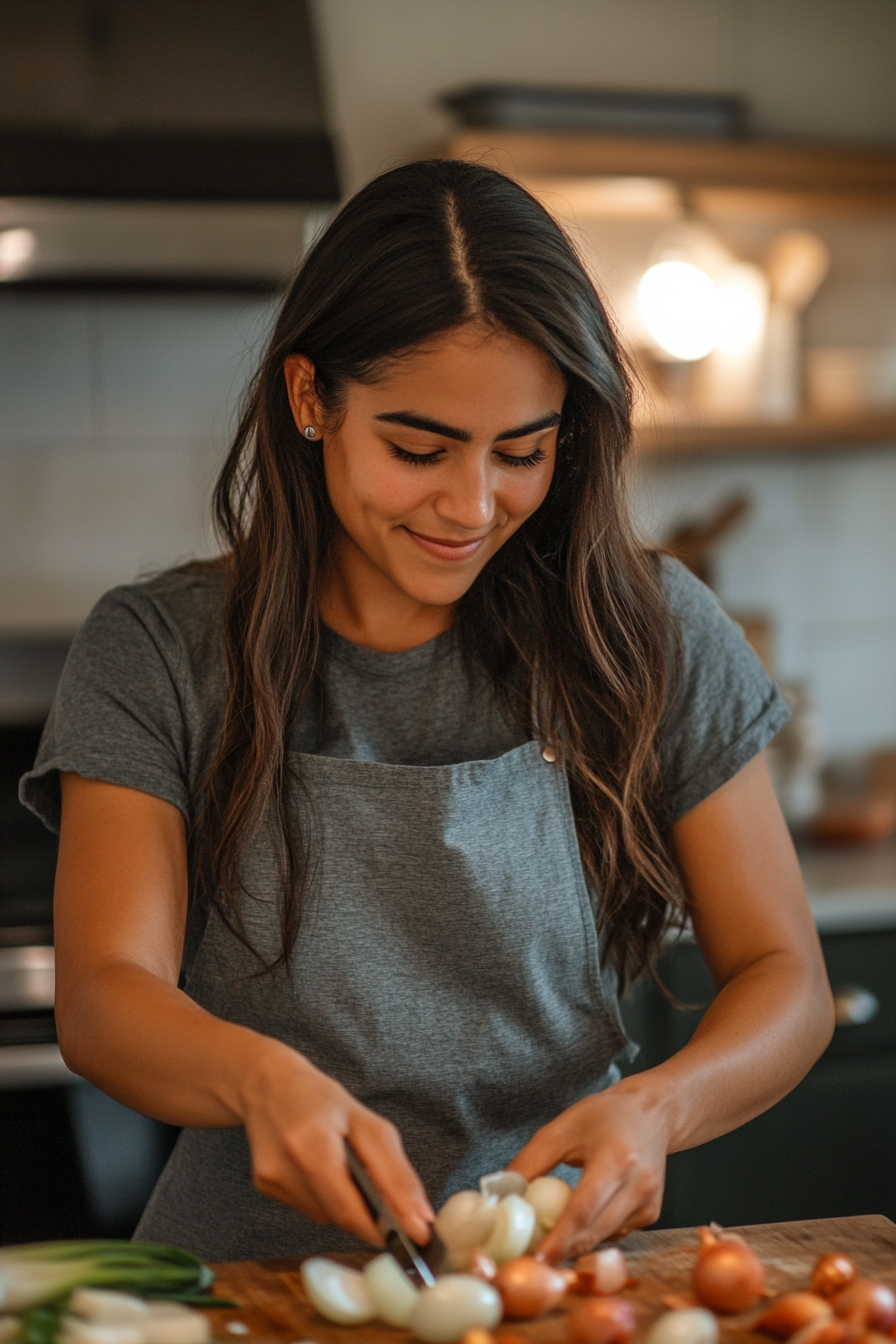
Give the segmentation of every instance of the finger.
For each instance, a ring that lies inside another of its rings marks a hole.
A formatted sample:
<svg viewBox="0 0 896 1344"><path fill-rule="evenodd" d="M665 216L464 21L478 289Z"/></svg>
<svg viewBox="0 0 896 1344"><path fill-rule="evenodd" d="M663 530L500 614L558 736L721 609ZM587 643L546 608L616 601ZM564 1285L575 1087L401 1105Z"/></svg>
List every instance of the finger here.
<svg viewBox="0 0 896 1344"><path fill-rule="evenodd" d="M592 1168L581 1181L561 1219L539 1248L539 1253L552 1262L583 1254L599 1243L624 1229L629 1230L652 1223L659 1215L662 1197L662 1186L654 1172L646 1168L633 1173L594 1172Z"/></svg>
<svg viewBox="0 0 896 1344"><path fill-rule="evenodd" d="M594 1228L605 1210L617 1196L626 1181L621 1172L608 1171L604 1167L597 1169L593 1163L590 1169L586 1169L562 1215L539 1247L539 1254L554 1264L573 1255L584 1255L599 1238L594 1235Z"/></svg>
<svg viewBox="0 0 896 1344"><path fill-rule="evenodd" d="M253 1184L260 1193L296 1209L316 1223L325 1224L331 1220L310 1186L284 1153L280 1158L276 1157L272 1160L259 1159L253 1166Z"/></svg>
<svg viewBox="0 0 896 1344"><path fill-rule="evenodd" d="M342 1138L338 1133L314 1134L314 1141L297 1142L293 1139L287 1139L287 1150L303 1180L311 1189L324 1214L323 1221L334 1223L372 1245L383 1246L383 1237L370 1215L358 1190L348 1171Z"/></svg>
<svg viewBox="0 0 896 1344"><path fill-rule="evenodd" d="M567 1162L577 1165L570 1157L566 1133L563 1126L556 1122L551 1122L537 1131L507 1166L507 1170L517 1172L528 1181L551 1171L560 1163Z"/></svg>
<svg viewBox="0 0 896 1344"><path fill-rule="evenodd" d="M394 1217L413 1240L422 1245L428 1243L430 1236L430 1227L435 1215L419 1176L407 1158L397 1129L382 1117L360 1116L353 1126L349 1138Z"/></svg>

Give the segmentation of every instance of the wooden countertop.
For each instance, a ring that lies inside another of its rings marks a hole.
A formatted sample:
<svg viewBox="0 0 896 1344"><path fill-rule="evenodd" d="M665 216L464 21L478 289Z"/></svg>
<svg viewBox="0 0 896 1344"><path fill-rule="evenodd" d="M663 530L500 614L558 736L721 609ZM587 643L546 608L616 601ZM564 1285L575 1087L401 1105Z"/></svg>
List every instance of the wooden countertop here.
<svg viewBox="0 0 896 1344"><path fill-rule="evenodd" d="M302 1287L298 1259L234 1262L216 1265L216 1292L241 1302L239 1310L212 1310L215 1340L299 1344L305 1340L323 1344L403 1344L411 1339L409 1333L377 1323L355 1327L336 1326L322 1319L308 1303ZM896 1289L896 1224L879 1214L854 1217L770 1224L738 1229L765 1263L769 1288L776 1293L806 1287L814 1261L825 1251L840 1250L852 1256L864 1276L883 1279ZM635 1302L640 1334L663 1311L662 1298L669 1293L686 1295L697 1242L693 1229L636 1232L621 1243L638 1286L622 1294ZM498 1338L513 1336L530 1344L566 1344L562 1309L536 1322L507 1322L497 1330ZM770 1337L752 1333L748 1327L761 1313L762 1307L723 1319L722 1344L770 1343ZM359 1266L367 1256L337 1257ZM228 1330L235 1322L249 1330Z"/></svg>

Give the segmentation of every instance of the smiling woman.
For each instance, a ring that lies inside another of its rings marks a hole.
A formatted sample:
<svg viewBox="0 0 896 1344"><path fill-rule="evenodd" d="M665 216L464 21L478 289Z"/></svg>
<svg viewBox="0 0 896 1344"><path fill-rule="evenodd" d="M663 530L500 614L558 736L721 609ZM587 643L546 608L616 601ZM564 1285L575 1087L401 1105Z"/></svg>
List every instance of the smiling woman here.
<svg viewBox="0 0 896 1344"><path fill-rule="evenodd" d="M357 384L347 392L337 420L332 425L314 391L314 367L306 357L297 354L284 362L296 425L311 423L323 427L323 464L329 498L339 526L332 544L335 561L321 591L321 613L328 627L369 648L391 652L425 643L453 625L455 606L491 558L545 500L552 478L566 382L555 365L530 343L472 321L414 351L372 385ZM420 410L389 410L398 405Z"/></svg>
<svg viewBox="0 0 896 1344"><path fill-rule="evenodd" d="M344 1249L380 1238L347 1171L349 1141L406 1231L425 1243L437 1201L507 1164L528 1180L566 1164L582 1179L540 1251L557 1260L659 1215L667 1153L703 1142L759 1113L796 1083L824 1047L833 1025L830 996L795 857L759 753L787 716L780 695L710 594L681 567L638 544L627 522L621 472L630 439L630 381L603 306L567 238L537 202L507 177L467 163L410 164L374 180L345 205L305 259L285 299L215 491L223 557L107 593L76 640L24 799L61 835L56 906L58 1032L69 1065L130 1106L185 1128L138 1229L143 1239L180 1242L213 1260ZM666 932L689 918L719 992L687 1047L659 1067L622 1079L616 1061L634 1053L622 1029L616 993L651 967Z"/></svg>

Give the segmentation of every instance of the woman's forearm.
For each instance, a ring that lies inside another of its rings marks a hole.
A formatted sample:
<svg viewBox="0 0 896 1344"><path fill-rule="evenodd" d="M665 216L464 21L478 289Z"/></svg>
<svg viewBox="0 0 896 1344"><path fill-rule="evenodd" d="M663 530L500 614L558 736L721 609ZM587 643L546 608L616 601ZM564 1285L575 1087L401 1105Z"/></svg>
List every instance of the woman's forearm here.
<svg viewBox="0 0 896 1344"><path fill-rule="evenodd" d="M826 979L813 958L805 960L782 950L764 955L729 981L710 1004L689 1043L663 1064L622 1080L617 1087L639 1098L644 1108L654 1114L667 1133L667 1152L691 1148L736 1128L777 1102L800 1081L828 1044L833 1030L831 995Z"/></svg>
<svg viewBox="0 0 896 1344"><path fill-rule="evenodd" d="M226 1127L244 1123L247 1091L261 1074L289 1061L290 1068L307 1061L283 1044L244 1027L219 1019L200 1007L183 992L142 967L127 963L109 964L70 988L57 1008L59 1044L67 1065L130 1108L172 1124L196 1127Z"/></svg>

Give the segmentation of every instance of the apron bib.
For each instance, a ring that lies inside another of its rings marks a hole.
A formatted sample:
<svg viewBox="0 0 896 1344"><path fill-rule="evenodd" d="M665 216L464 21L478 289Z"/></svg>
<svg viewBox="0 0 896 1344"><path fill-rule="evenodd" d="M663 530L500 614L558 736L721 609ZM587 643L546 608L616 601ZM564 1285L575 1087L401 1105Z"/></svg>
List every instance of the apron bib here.
<svg viewBox="0 0 896 1344"><path fill-rule="evenodd" d="M298 1050L370 1108L395 1123L436 1209L455 1189L476 1188L480 1175L503 1167L539 1127L583 1096L616 1081L615 1056L632 1053L620 1023L612 971L600 972L594 914L583 874L565 773L543 759L539 742L530 742L496 759L433 767L400 766L312 755L297 756L308 804L316 865L289 965L258 977L258 963L212 912L184 984L192 998L213 1014L277 1038ZM210 1259L252 1258L358 1249L357 1240L334 1226L322 1227L253 1190L248 1146L242 1128L183 1131L137 1230L138 1239L179 1243ZM246 858L245 929L250 940L270 960L277 955L279 877L272 852L258 842Z"/></svg>

